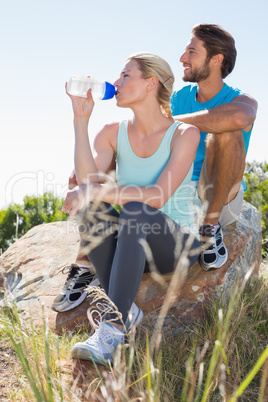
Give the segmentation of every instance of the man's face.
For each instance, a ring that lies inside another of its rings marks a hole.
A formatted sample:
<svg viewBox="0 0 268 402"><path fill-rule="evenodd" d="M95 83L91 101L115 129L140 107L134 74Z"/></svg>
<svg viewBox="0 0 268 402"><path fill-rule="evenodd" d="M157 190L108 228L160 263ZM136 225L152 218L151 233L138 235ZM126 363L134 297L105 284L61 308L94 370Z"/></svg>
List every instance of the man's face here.
<svg viewBox="0 0 268 402"><path fill-rule="evenodd" d="M199 83L201 81L205 80L209 77L210 73L210 67L209 62L207 59L207 52L203 44L204 42L194 36L192 36L190 41L186 48L185 52L183 54L180 59L180 62L183 64L184 70L183 80L186 82L195 82Z"/></svg>

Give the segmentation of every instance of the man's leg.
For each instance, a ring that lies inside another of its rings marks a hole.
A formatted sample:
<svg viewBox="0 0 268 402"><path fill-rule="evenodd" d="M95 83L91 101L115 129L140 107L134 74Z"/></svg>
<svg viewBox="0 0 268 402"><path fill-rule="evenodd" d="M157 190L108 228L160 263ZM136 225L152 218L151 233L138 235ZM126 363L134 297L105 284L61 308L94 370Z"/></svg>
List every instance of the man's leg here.
<svg viewBox="0 0 268 402"><path fill-rule="evenodd" d="M216 243L201 253L201 264L204 269L218 268L226 262L227 258L227 251L222 240L222 231L218 223L220 214L223 207L235 198L239 190L243 176L245 165L245 148L242 133L240 132L228 132L220 134L208 134L206 144L206 154L201 173L199 182L198 193L202 203L207 202L207 208L201 228L200 232L201 236L201 241L210 240Z"/></svg>
<svg viewBox="0 0 268 402"><path fill-rule="evenodd" d="M220 134L208 134L206 144L206 154L200 177L198 191L201 201L205 200L209 203L203 222L205 224L217 224L220 213L224 205L229 203L236 195L240 187L243 176L245 165L245 150L242 132L228 132Z"/></svg>

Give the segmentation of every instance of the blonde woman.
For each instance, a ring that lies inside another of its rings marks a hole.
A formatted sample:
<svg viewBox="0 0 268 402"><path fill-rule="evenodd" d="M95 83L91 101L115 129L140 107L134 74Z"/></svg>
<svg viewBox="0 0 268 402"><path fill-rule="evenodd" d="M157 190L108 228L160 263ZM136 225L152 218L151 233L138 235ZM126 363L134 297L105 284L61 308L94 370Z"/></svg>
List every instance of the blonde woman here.
<svg viewBox="0 0 268 402"><path fill-rule="evenodd" d="M88 257L94 266L98 278L108 297L117 308L119 312L107 313L94 334L87 341L76 344L72 350L72 357L93 360L101 364L112 362L114 350L118 343L124 343L125 331L140 323L143 315L141 310L133 303L143 274L148 267L144 243L150 248L156 268L162 275L174 271L178 257L175 253L176 243L180 242L183 249L189 236L193 237L191 249L199 248L199 242L188 230L194 223L194 215L190 198L190 183L195 156L200 137L198 129L193 126L174 121L171 116L170 103L174 80L172 70L166 61L154 54L144 52L132 55L128 58L119 78L114 84L117 89L116 100L118 107L130 108L133 112L132 120L107 125L97 134L92 151L88 137L88 123L95 104L89 89L87 99L71 96L74 115L75 147L75 168L79 189L67 194L63 210L70 214L74 214L83 208L81 231L84 245L88 247ZM103 175L108 169L114 157L116 158L116 186L103 182ZM189 267L195 262L199 255L189 255ZM120 214L110 204L116 204L122 206ZM98 208L93 203L96 199L99 204Z"/></svg>

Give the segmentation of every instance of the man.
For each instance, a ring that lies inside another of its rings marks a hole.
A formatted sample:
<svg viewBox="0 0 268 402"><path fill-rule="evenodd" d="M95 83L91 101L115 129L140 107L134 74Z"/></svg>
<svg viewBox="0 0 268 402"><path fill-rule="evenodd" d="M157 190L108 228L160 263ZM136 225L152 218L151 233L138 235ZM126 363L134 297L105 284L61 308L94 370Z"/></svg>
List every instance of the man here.
<svg viewBox="0 0 268 402"><path fill-rule="evenodd" d="M183 80L196 83L192 85L188 85L173 94L171 102L173 116L177 120L197 126L201 132L201 138L194 166L194 171L192 179L202 203L206 200L207 208L203 222L200 228L200 237L205 245L200 257L200 263L203 269L220 268L226 261L228 257L226 248L223 242L223 236L221 227L236 221L241 211L244 191L241 185L244 169L246 156L253 123L256 117L257 103L252 97L242 94L240 90L231 88L224 83L223 79L233 70L236 58L235 44L231 35L217 25L201 24L193 28L191 38L185 52L180 59L184 68ZM90 284L97 284L98 280L94 276L94 271L81 248L75 262L72 266L63 288L52 304L52 308L58 311L66 311L79 305L86 297L85 289ZM69 185L70 190L77 185L74 173L70 178ZM210 245L207 249L207 239L211 240ZM197 196L196 203L200 202Z"/></svg>
<svg viewBox="0 0 268 402"><path fill-rule="evenodd" d="M236 59L236 50L234 40L230 34L217 25L207 24L200 24L193 28L190 41L180 60L184 68L183 80L196 84L186 86L173 94L171 102L173 115L177 120L197 126L202 134L194 166L194 171L192 179L198 189L198 195L203 205L206 200L207 209L200 230L200 240L204 245L200 258L200 264L203 269L219 268L226 262L228 257L227 250L223 242L223 236L221 226L226 226L237 220L242 208L244 189L241 184L245 165L245 158L248 148L251 133L257 110L257 103L251 96L243 94L240 90L229 87L223 80L233 70Z"/></svg>

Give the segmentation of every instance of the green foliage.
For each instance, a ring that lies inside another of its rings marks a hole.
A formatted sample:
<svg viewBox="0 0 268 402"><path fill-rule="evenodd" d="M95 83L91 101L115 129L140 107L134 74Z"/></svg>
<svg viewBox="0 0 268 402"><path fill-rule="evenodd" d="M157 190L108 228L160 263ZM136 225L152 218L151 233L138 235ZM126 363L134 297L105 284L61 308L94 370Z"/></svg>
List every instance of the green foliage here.
<svg viewBox="0 0 268 402"><path fill-rule="evenodd" d="M248 188L245 194L245 200L252 204L257 208L261 215L262 223L263 245L262 251L264 256L267 255L268 249L268 162L259 163L261 162L254 162L252 163L247 163L245 173L245 180L247 184Z"/></svg>
<svg viewBox="0 0 268 402"><path fill-rule="evenodd" d="M63 200L56 197L49 191L42 196L26 196L23 200L23 205L17 204L10 204L8 208L0 211L0 248L4 251L14 242L23 235L30 229L35 226L45 223L66 220L66 214L61 211Z"/></svg>

